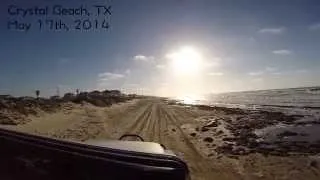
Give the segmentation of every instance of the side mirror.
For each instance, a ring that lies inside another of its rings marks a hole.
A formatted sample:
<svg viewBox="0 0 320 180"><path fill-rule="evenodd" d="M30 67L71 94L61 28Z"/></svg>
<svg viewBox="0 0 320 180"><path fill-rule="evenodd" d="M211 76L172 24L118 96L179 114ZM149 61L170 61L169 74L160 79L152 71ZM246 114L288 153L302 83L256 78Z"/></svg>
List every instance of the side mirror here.
<svg viewBox="0 0 320 180"><path fill-rule="evenodd" d="M122 135L119 139L119 140L134 141L144 141L144 140L141 136L134 134L126 134Z"/></svg>

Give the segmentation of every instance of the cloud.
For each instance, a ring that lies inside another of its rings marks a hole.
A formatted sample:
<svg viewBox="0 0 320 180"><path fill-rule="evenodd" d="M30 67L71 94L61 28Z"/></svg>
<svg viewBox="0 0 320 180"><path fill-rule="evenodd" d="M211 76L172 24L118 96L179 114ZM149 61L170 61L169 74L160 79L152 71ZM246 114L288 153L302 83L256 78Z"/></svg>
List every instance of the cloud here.
<svg viewBox="0 0 320 180"><path fill-rule="evenodd" d="M122 79L126 77L125 74L113 73L109 72L106 72L98 74L97 84L97 88L101 89L106 88L113 88L115 81L118 80Z"/></svg>
<svg viewBox="0 0 320 180"><path fill-rule="evenodd" d="M253 72L249 72L248 74L251 76L259 76L265 73L263 72L265 71L257 71Z"/></svg>
<svg viewBox="0 0 320 180"><path fill-rule="evenodd" d="M104 72L106 73L102 73L98 74L99 80L102 81L113 80L120 79L125 77L125 75L116 73Z"/></svg>
<svg viewBox="0 0 320 180"><path fill-rule="evenodd" d="M148 56L140 55L140 54L135 56L134 55L133 60L138 61L146 62L150 62L154 61L154 57L152 56Z"/></svg>
<svg viewBox="0 0 320 180"><path fill-rule="evenodd" d="M264 74L269 75L279 75L283 74L283 72L279 72L279 68L275 67L267 67L263 70L255 71L253 72L249 72L248 75L253 76L260 76Z"/></svg>
<svg viewBox="0 0 320 180"><path fill-rule="evenodd" d="M279 69L276 67L266 67L264 72L267 73L271 74L272 75L282 75L283 73L284 72L279 72Z"/></svg>
<svg viewBox="0 0 320 180"><path fill-rule="evenodd" d="M221 72L211 72L207 74L210 76L221 76L225 75Z"/></svg>
<svg viewBox="0 0 320 180"><path fill-rule="evenodd" d="M130 69L126 69L126 70L122 72L124 73L116 73L106 72L98 74L98 80L97 78L98 83L98 87L103 87L108 86L113 84L115 80L117 80L122 79L127 77L131 74L131 70Z"/></svg>
<svg viewBox="0 0 320 180"><path fill-rule="evenodd" d="M313 24L309 26L309 30L320 30L320 23L315 23L317 24Z"/></svg>
<svg viewBox="0 0 320 180"><path fill-rule="evenodd" d="M276 34L281 34L287 29L284 27L279 27L277 28L264 28L259 30L259 33L267 34L271 34L278 35Z"/></svg>
<svg viewBox="0 0 320 180"><path fill-rule="evenodd" d="M164 69L165 67L166 66L162 64L158 64L157 66L156 64L156 68L160 69Z"/></svg>
<svg viewBox="0 0 320 180"><path fill-rule="evenodd" d="M276 50L272 51L273 54L280 55L291 55L293 52L289 50L283 49L281 50Z"/></svg>

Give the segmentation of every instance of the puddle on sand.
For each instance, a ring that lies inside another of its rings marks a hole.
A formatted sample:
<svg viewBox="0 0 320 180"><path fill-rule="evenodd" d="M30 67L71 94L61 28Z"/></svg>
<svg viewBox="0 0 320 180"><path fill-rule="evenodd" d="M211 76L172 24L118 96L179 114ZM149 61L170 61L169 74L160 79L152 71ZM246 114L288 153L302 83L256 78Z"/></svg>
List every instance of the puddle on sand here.
<svg viewBox="0 0 320 180"><path fill-rule="evenodd" d="M301 141L312 143L319 142L320 140L320 124L297 125L293 125L277 124L279 125L271 126L257 130L255 130L255 134L262 138L263 138L263 140L267 142L284 141L292 142L295 141ZM294 135L287 135L284 133L289 132L298 133Z"/></svg>

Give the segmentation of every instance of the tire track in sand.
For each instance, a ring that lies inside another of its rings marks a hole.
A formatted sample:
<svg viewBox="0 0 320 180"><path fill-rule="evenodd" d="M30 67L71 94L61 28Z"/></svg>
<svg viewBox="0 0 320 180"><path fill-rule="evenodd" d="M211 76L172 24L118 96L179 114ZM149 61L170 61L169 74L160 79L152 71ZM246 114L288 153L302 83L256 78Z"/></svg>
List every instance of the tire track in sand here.
<svg viewBox="0 0 320 180"><path fill-rule="evenodd" d="M138 111L133 119L128 118L127 120L133 123L123 130L128 133L133 133L137 134L141 136L147 141L151 141L160 143L165 145L165 146L187 162L191 173L191 178L196 180L213 179L240 179L229 171L227 167L225 168L218 167L211 160L207 159L204 155L199 152L195 146L191 141L189 136L181 129L181 125L185 122L187 115L185 115L183 110L180 111L169 106L156 99L152 100L144 100L143 107L137 109Z"/></svg>
<svg viewBox="0 0 320 180"><path fill-rule="evenodd" d="M149 126L146 130L150 132L150 135L148 137L150 140L151 141L160 143L160 129L159 122L161 119L161 114L159 114L159 105L155 103L152 109L152 113Z"/></svg>
<svg viewBox="0 0 320 180"><path fill-rule="evenodd" d="M149 120L152 112L152 104L149 104L139 115L134 118L134 123L128 128L127 133L133 134L137 134L141 136L144 128L146 124Z"/></svg>
<svg viewBox="0 0 320 180"><path fill-rule="evenodd" d="M158 119L157 120L157 138L159 143L162 144L162 140L161 136L162 137L161 135L164 133L161 127L162 127L163 123L161 122L165 122L163 117L162 116L161 106L159 105L158 104L156 111Z"/></svg>
<svg viewBox="0 0 320 180"><path fill-rule="evenodd" d="M211 161L205 158L203 154L201 154L190 140L188 136L183 131L181 128L182 123L180 123L184 121L184 116L178 115L176 114L175 110L163 105L162 108L162 116L167 118L167 122L171 125L177 129L172 136L172 133L167 136L163 136L165 144L168 148L174 151L177 155L182 157L187 163L191 172L191 178L199 180L210 179L239 179L233 174L228 172L228 170L219 168L215 166Z"/></svg>

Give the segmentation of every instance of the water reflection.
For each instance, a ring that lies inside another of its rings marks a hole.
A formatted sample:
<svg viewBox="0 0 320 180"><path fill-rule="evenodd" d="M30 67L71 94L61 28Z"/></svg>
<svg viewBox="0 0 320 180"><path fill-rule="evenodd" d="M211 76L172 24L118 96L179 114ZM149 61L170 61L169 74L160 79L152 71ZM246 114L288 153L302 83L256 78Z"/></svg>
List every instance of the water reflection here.
<svg viewBox="0 0 320 180"><path fill-rule="evenodd" d="M187 96L181 96L174 98L184 104L193 105L199 104L203 104L204 98L198 95L191 95Z"/></svg>

